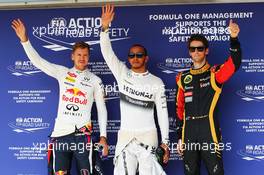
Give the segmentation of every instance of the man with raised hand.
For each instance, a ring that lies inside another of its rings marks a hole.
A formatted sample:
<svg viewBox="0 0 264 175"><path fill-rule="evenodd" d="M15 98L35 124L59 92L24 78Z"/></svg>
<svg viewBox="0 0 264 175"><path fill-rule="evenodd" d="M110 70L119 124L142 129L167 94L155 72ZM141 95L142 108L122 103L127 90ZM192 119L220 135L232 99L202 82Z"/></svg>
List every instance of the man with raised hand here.
<svg viewBox="0 0 264 175"><path fill-rule="evenodd" d="M98 120L100 128L100 139L99 144L104 145L103 154L105 157L108 153L108 148L106 138L107 112L104 100L104 92L101 79L87 69L88 62L90 57L90 48L88 44L84 42L78 42L73 45L71 59L73 60L74 66L70 68L50 63L42 58L40 56L33 47L28 39L25 26L20 19L12 20L12 27L16 33L28 57L35 66L47 74L57 79L59 84L59 104L54 129L51 135L52 143L48 155L48 160L51 167L48 172L51 174L70 174L71 161L73 157L77 160L77 168L80 175L92 173L92 163L91 158L92 144L91 135L92 131L91 120L91 108L95 100L98 113ZM51 162L51 158L53 156L53 162ZM82 151L78 149L82 147Z"/></svg>
<svg viewBox="0 0 264 175"><path fill-rule="evenodd" d="M168 146L169 140L169 127L167 106L164 85L161 79L151 74L146 68L147 63L149 59L146 48L139 44L135 44L130 47L128 53L128 61L131 65L131 69L127 68L126 65L119 60L113 51L108 33L109 25L113 20L114 16L114 5L106 5L102 7L102 31L100 35L100 44L102 53L106 62L113 74L118 84L120 95L121 125L118 134L114 163L114 175L135 175L138 169L140 175L164 175L165 173L161 166L157 161L155 154L158 143L157 131L154 119L154 107L156 105L158 122L160 127L162 142L159 148L163 152L161 159L161 163L167 163L169 159L169 150Z"/></svg>
<svg viewBox="0 0 264 175"><path fill-rule="evenodd" d="M239 69L241 62L241 51L240 44L238 40L238 35L240 30L238 25L231 20L230 21L229 25L230 31L230 55L226 61L226 62L220 65L210 66L206 59L209 52L208 40L203 35L197 34L191 35L188 41L188 49L193 62L191 69L184 72L179 73L176 78L177 88L176 104L177 110L177 121L178 149L179 154L183 155L184 167L184 171L186 175L196 175L200 174L200 169L201 159L204 161L209 175L223 175L224 173L222 157L222 150L223 146L220 146L222 139L221 132L217 116L217 103L222 90L223 84Z"/></svg>

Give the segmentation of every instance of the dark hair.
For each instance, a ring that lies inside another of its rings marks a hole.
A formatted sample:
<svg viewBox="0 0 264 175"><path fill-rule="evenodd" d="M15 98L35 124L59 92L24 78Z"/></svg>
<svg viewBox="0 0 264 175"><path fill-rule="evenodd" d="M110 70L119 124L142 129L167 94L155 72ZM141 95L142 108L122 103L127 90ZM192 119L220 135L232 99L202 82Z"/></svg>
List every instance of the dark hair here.
<svg viewBox="0 0 264 175"><path fill-rule="evenodd" d="M208 40L205 38L206 37L200 34L192 34L188 40L188 49L190 47L190 43L193 41L201 41L205 47L206 48L208 48L209 47Z"/></svg>
<svg viewBox="0 0 264 175"><path fill-rule="evenodd" d="M131 48L132 49L134 47L139 47L143 49L144 51L145 56L148 56L147 50L143 45L139 44L134 44L130 47L129 52Z"/></svg>
<svg viewBox="0 0 264 175"><path fill-rule="evenodd" d="M89 44L88 44L83 41L78 41L80 42L77 42L73 45L72 50L72 52L76 52L74 51L79 48L83 49L87 48L88 50L89 55L90 53L90 48Z"/></svg>

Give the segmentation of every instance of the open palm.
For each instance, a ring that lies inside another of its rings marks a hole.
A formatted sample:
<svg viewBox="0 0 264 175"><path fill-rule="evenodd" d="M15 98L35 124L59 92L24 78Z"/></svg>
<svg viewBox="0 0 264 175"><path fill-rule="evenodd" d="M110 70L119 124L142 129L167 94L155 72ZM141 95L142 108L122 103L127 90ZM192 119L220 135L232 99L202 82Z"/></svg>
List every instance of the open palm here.
<svg viewBox="0 0 264 175"><path fill-rule="evenodd" d="M15 31L17 36L20 38L21 42L24 42L28 40L27 38L25 25L23 23L20 19L16 19L12 21L12 25L11 26L14 30Z"/></svg>
<svg viewBox="0 0 264 175"><path fill-rule="evenodd" d="M102 6L102 14L101 18L102 22L102 27L104 28L108 28L110 23L111 23L114 17L114 6L109 4L108 4L104 6Z"/></svg>

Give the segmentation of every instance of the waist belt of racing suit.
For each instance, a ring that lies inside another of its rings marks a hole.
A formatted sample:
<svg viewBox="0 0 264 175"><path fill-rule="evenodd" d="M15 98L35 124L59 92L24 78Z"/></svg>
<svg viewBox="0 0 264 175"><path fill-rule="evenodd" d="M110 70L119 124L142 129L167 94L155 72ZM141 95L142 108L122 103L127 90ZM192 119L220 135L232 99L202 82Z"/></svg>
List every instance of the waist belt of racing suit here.
<svg viewBox="0 0 264 175"><path fill-rule="evenodd" d="M134 138L132 141L133 141L140 146L151 152L152 154L156 154L155 153L156 148L154 146L150 146L143 143Z"/></svg>
<svg viewBox="0 0 264 175"><path fill-rule="evenodd" d="M75 135L91 135L92 133L92 125L90 121L89 123L88 123L84 126L78 129L77 127L75 130Z"/></svg>
<svg viewBox="0 0 264 175"><path fill-rule="evenodd" d="M192 120L203 119L208 117L208 115L204 115L200 116L188 116L184 119L188 120Z"/></svg>
<svg viewBox="0 0 264 175"><path fill-rule="evenodd" d="M89 144L91 142L92 128L92 123L90 122L88 123L84 126L78 129L77 127L74 134L76 135L74 136L79 136L83 135L87 136L87 140Z"/></svg>

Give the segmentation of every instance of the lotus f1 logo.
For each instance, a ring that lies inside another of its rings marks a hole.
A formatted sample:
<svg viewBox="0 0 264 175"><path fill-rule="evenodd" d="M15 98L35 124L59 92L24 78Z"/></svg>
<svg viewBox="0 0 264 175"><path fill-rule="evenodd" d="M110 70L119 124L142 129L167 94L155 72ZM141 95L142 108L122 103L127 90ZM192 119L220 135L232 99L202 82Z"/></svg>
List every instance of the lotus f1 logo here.
<svg viewBox="0 0 264 175"><path fill-rule="evenodd" d="M74 111L74 112L79 110L79 107L77 105L73 104L68 104L66 107L67 110Z"/></svg>

